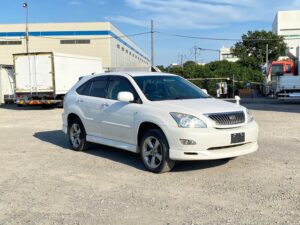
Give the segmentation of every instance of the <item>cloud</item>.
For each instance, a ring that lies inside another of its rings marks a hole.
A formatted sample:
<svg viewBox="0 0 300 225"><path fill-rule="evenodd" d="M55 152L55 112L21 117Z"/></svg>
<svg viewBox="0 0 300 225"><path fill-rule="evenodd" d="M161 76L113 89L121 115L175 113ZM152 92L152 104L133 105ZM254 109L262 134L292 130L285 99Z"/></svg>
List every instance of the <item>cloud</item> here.
<svg viewBox="0 0 300 225"><path fill-rule="evenodd" d="M69 5L75 6L79 6L83 5L83 2L75 0L71 1L69 1Z"/></svg>
<svg viewBox="0 0 300 225"><path fill-rule="evenodd" d="M134 10L136 15L142 15L142 19L131 15L124 15L108 18L113 21L121 22L143 27L148 26L150 20L153 19L156 23L156 27L163 28L199 29L215 29L228 26L237 23L260 21L269 22L273 20L277 11L280 10L292 9L300 4L300 0L292 0L288 5L285 1L261 0L190 0L124 0L127 5L131 8L131 12Z"/></svg>
<svg viewBox="0 0 300 225"><path fill-rule="evenodd" d="M107 21L112 20L118 22L126 23L129 24L138 26L143 27L148 27L150 26L148 21L144 21L142 20L129 17L123 16L110 17L108 16L109 17L104 17L104 19L109 20Z"/></svg>

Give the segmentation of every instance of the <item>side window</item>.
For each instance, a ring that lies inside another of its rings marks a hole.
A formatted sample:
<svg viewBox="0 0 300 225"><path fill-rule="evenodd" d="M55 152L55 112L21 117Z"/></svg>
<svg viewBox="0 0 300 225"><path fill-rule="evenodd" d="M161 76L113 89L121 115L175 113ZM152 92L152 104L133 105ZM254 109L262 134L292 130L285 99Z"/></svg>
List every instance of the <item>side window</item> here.
<svg viewBox="0 0 300 225"><path fill-rule="evenodd" d="M90 93L90 96L102 98L106 98L107 94L107 78L105 77L101 78L98 78L94 80L93 80Z"/></svg>
<svg viewBox="0 0 300 225"><path fill-rule="evenodd" d="M79 87L76 89L76 92L80 95L89 95L92 82L90 81L87 82L83 84Z"/></svg>
<svg viewBox="0 0 300 225"><path fill-rule="evenodd" d="M286 66L286 73L291 73L292 71L291 70L291 66L292 65L288 64Z"/></svg>
<svg viewBox="0 0 300 225"><path fill-rule="evenodd" d="M118 93L121 92L130 92L134 95L134 99L137 100L139 98L137 93L132 85L126 78L122 77L114 77L110 79L109 83L108 94L108 98L110 99L117 100Z"/></svg>

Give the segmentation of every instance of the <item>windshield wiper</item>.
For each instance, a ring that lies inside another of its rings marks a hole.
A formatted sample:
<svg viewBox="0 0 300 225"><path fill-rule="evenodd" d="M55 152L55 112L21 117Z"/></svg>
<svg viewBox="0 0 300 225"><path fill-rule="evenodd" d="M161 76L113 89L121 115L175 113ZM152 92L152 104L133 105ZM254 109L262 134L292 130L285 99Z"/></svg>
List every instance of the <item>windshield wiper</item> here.
<svg viewBox="0 0 300 225"><path fill-rule="evenodd" d="M189 97L183 96L178 96L173 99L177 100L184 99L189 99Z"/></svg>
<svg viewBox="0 0 300 225"><path fill-rule="evenodd" d="M196 97L181 96L178 96L174 98L174 100L178 100L191 99L206 98L210 98L210 96Z"/></svg>

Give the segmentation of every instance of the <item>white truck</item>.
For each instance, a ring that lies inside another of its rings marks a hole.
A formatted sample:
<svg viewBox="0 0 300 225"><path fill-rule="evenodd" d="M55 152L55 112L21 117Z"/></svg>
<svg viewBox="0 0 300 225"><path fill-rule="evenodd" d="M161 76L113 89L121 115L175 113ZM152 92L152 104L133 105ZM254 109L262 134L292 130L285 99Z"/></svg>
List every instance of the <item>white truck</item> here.
<svg viewBox="0 0 300 225"><path fill-rule="evenodd" d="M272 81L271 88L273 91L273 92L278 99L300 99L300 76L290 75L285 74L283 75L274 77Z"/></svg>
<svg viewBox="0 0 300 225"><path fill-rule="evenodd" d="M266 78L266 82L265 89L267 94L269 93L273 94L275 98L282 99L300 99L300 47L295 47L297 48L290 49L288 52L289 59L274 61L271 63Z"/></svg>
<svg viewBox="0 0 300 225"><path fill-rule="evenodd" d="M13 70L13 66L9 65L0 65L0 105L3 104L11 102L15 101L14 100L14 87Z"/></svg>
<svg viewBox="0 0 300 225"><path fill-rule="evenodd" d="M15 89L16 97L16 103L18 106L27 105L43 105L41 106L57 105L62 103L64 96L71 87L78 81L80 77L91 74L104 72L101 58L90 57L78 55L74 55L51 52L36 52L38 53L20 54L14 54Z"/></svg>

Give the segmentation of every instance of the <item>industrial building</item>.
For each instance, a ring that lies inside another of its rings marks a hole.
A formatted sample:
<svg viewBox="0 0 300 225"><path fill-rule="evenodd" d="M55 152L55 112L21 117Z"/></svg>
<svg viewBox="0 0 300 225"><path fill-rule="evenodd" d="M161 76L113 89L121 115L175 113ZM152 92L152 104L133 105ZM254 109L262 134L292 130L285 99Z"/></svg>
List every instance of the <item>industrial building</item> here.
<svg viewBox="0 0 300 225"><path fill-rule="evenodd" d="M56 52L96 57L102 58L103 64L103 68L110 70L114 70L116 68L131 68L140 67L149 68L151 63L147 54L114 26L109 22L91 22L87 23L52 23L28 24L28 42L29 52ZM0 64L13 65L13 54L26 52L26 28L25 24L0 24Z"/></svg>
<svg viewBox="0 0 300 225"><path fill-rule="evenodd" d="M291 11L278 11L274 20L272 28L274 34L280 35L284 37L285 41L286 42L289 49L298 47L300 42L300 10L293 10Z"/></svg>
<svg viewBox="0 0 300 225"><path fill-rule="evenodd" d="M227 48L223 46L224 47L220 48L219 53L219 59L220 61L225 60L231 62L235 62L239 60L239 58L233 55L231 48Z"/></svg>

